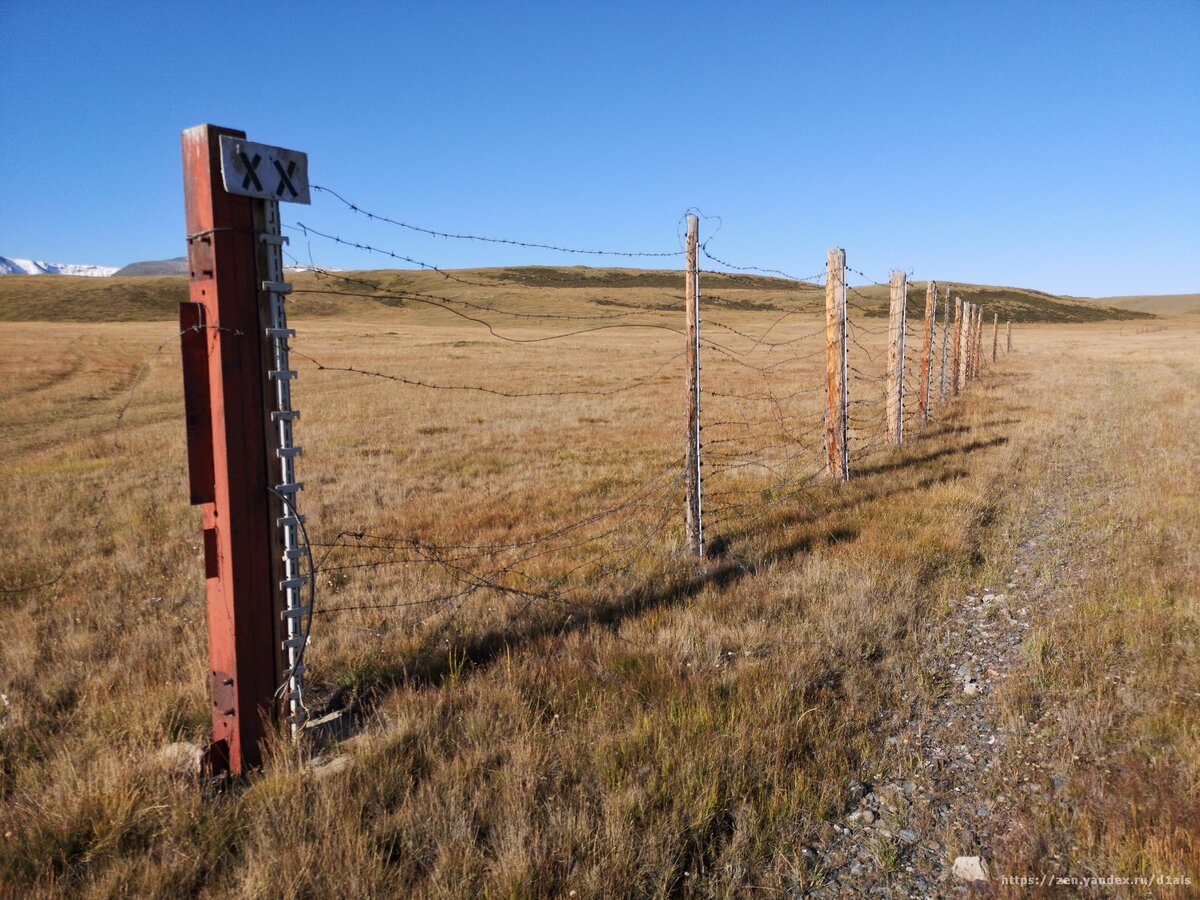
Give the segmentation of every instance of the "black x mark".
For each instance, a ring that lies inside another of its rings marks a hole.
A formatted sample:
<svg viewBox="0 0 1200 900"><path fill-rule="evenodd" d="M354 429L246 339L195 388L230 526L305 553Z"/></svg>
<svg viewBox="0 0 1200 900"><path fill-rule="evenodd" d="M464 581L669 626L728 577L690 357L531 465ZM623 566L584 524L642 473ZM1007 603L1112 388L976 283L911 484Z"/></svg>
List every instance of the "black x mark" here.
<svg viewBox="0 0 1200 900"><path fill-rule="evenodd" d="M246 174L243 181L243 190L248 189L252 182L255 190L262 191L263 187L256 173L256 169L261 160L260 154L255 154L253 160L250 160L245 151L238 150L238 154L246 168Z"/></svg>
<svg viewBox="0 0 1200 900"><path fill-rule="evenodd" d="M275 192L277 196L282 196L285 188L290 192L292 197L297 197L298 193L291 180L291 176L294 174L296 167L296 161L289 161L286 172L279 161L275 160L274 165L280 177L280 182Z"/></svg>

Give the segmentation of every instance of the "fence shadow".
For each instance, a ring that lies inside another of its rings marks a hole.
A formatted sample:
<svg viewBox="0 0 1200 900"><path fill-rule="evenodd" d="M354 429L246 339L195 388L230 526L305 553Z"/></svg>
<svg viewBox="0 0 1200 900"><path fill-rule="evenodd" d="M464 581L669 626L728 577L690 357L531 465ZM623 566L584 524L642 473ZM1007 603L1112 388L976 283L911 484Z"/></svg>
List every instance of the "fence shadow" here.
<svg viewBox="0 0 1200 900"><path fill-rule="evenodd" d="M655 609L679 605L711 587L723 591L756 574L763 565L783 563L811 552L815 548L857 539L858 529L843 523L822 529L821 522L835 525L836 519L863 507L930 488L968 475L970 470L960 465L940 467L938 471L919 473L920 467L1009 443L1007 435L958 443L952 440L984 427L993 428L1019 424L1019 419L1005 418L974 426L948 422L921 433L921 441L950 437L951 445L857 468L854 473L856 480L847 486L820 484L797 493L797 507L780 511L733 530L712 533L709 558L664 581L638 585L610 599L573 605L562 614L495 629L455 641L452 653L432 639L418 655L376 668L358 684L356 697L345 691L333 692L324 704L327 723L315 732L319 740L341 740L357 732L384 694L395 688L437 689L449 680L473 677L518 647L595 628L617 629L621 623ZM800 536L738 555L737 548L770 531L791 531L809 529ZM909 471L915 476L902 484L879 482L875 477ZM820 493L820 502L801 506L805 497Z"/></svg>

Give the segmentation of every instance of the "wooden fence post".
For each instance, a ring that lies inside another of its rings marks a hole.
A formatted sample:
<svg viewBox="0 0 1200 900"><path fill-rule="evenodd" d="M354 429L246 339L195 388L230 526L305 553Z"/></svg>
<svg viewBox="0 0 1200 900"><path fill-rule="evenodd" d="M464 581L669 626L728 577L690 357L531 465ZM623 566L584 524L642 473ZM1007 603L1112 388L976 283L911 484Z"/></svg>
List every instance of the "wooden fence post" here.
<svg viewBox="0 0 1200 900"><path fill-rule="evenodd" d="M848 399L847 368L848 364L846 287L845 278L846 257L844 249L832 248L827 255L826 304L827 346L827 386L826 431L827 466L830 476L839 481L849 481L848 450Z"/></svg>
<svg viewBox="0 0 1200 900"><path fill-rule="evenodd" d="M969 366L969 353L971 326L973 321L972 312L973 304L964 301L963 310L963 322L960 337L959 360L959 378L960 390L965 391L968 386Z"/></svg>
<svg viewBox="0 0 1200 900"><path fill-rule="evenodd" d="M960 297L955 297L955 315L951 349L951 375L953 394L957 395L962 389L961 372L961 356L963 321L965 309L963 301Z"/></svg>
<svg viewBox="0 0 1200 900"><path fill-rule="evenodd" d="M982 362L982 357L983 311L981 307L976 310L976 316L973 347L973 370L972 377L977 378L981 370Z"/></svg>
<svg viewBox="0 0 1200 900"><path fill-rule="evenodd" d="M950 297L950 288L947 284L945 291L942 337L940 374L940 402L944 403L946 399L947 373L947 363L948 341L950 329L950 312L951 308Z"/></svg>
<svg viewBox="0 0 1200 900"><path fill-rule="evenodd" d="M919 405L922 423L928 423L930 402L930 385L933 367L933 342L936 319L936 309L937 287L935 281L930 280L927 287L919 387Z"/></svg>
<svg viewBox="0 0 1200 900"><path fill-rule="evenodd" d="M1011 325L1011 320L1008 320L1006 326L1006 355L1011 352L1012 346L1012 342L1011 338L1012 334Z"/></svg>
<svg viewBox="0 0 1200 900"><path fill-rule="evenodd" d="M977 345L980 310L976 305L972 303L969 321L969 330L967 356L967 377L969 382L975 380L977 373Z"/></svg>
<svg viewBox="0 0 1200 900"><path fill-rule="evenodd" d="M687 542L690 552L699 559L703 556L702 490L700 445L701 438L700 405L700 328L698 254L698 217L690 214L687 219L685 295L687 344L686 357L687 446L686 451L686 511L685 518Z"/></svg>
<svg viewBox="0 0 1200 900"><path fill-rule="evenodd" d="M889 343L887 390L887 431L889 443L900 445L903 441L904 344L906 309L906 273L901 270L892 270L890 278Z"/></svg>
<svg viewBox="0 0 1200 900"><path fill-rule="evenodd" d="M965 308L966 319L963 337L964 346L962 360L964 371L964 385L969 384L973 377L972 354L974 341L975 311L974 304L970 304Z"/></svg>
<svg viewBox="0 0 1200 900"><path fill-rule="evenodd" d="M998 313L994 313L993 332L992 362L995 363L998 357Z"/></svg>

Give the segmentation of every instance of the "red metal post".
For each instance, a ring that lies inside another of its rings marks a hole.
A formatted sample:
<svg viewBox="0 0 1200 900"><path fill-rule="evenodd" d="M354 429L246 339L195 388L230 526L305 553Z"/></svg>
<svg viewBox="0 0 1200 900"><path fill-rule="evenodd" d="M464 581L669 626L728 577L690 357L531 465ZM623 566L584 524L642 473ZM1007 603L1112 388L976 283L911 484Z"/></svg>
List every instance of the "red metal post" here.
<svg viewBox="0 0 1200 900"><path fill-rule="evenodd" d="M275 692L282 679L277 639L277 597L271 552L273 533L271 482L264 412L269 406L260 287L257 271L256 205L262 201L227 193L222 186L219 135L245 136L243 132L203 125L183 131L182 140L191 303L180 304L189 462L192 502L202 506L213 733L205 765L210 772L240 774L261 763L261 743L275 712Z"/></svg>

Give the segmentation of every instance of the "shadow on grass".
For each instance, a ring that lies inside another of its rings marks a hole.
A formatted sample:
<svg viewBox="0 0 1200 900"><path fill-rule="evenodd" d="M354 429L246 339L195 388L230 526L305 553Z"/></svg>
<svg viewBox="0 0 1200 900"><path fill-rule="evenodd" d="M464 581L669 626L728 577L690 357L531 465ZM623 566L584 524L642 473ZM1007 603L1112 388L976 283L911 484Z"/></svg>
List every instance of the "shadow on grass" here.
<svg viewBox="0 0 1200 900"><path fill-rule="evenodd" d="M756 573L761 565L795 557L809 552L819 545L830 545L854 539L857 535L856 529L838 528L826 531L817 531L750 559L708 559L697 564L691 573L682 573L660 587L639 586L614 599L576 608L568 615L506 629L498 629L472 637L456 645L452 654L444 654L441 648L423 653L420 658L376 669L358 685L361 706L368 709L386 690L399 685L421 688L438 688L450 677L461 678L483 669L513 648L551 636L559 637L598 626L614 630L624 621L654 609L675 605L694 597L706 588L727 589L739 581Z"/></svg>
<svg viewBox="0 0 1200 900"><path fill-rule="evenodd" d="M855 473L861 478L915 467L950 456L971 453L981 450L1004 445L1010 440L1007 436L998 436L989 440L973 441L961 447L946 447L930 453L914 456L909 456L896 460L858 468Z"/></svg>
<svg viewBox="0 0 1200 900"><path fill-rule="evenodd" d="M837 520L856 509L928 489L970 475L964 466L942 467L940 471L920 473L922 467L1009 443L1006 435L957 443L952 439L968 437L977 428L1020 424L1018 419L999 419L977 426L948 422L924 431L914 445L948 437L953 443L924 454L905 448L905 455L857 469L850 485L821 484L795 492L795 506L774 511L734 530L711 534L708 559L693 564L681 560L676 572L606 600L564 608L564 612L455 640L451 652L432 639L417 656L380 664L365 672L355 686L356 702L320 737L336 740L356 731L366 715L388 691L398 686L421 689L437 689L449 680L471 677L518 647L598 627L615 630L622 622L654 609L681 604L709 588L725 590L769 564L778 564L805 555L820 546L830 546L857 539L859 532L855 526ZM763 535L792 533L805 528L806 533L738 555L733 550ZM333 711L350 700L349 692L340 691L330 698L326 711ZM880 477L903 472L912 473L903 485Z"/></svg>

